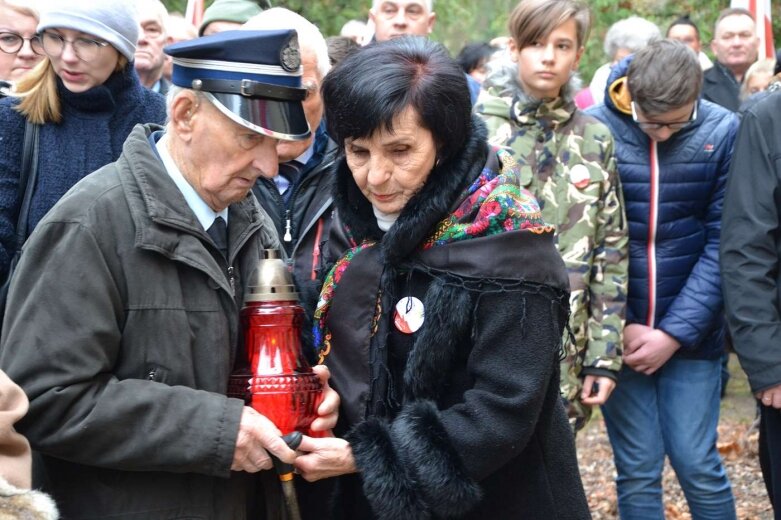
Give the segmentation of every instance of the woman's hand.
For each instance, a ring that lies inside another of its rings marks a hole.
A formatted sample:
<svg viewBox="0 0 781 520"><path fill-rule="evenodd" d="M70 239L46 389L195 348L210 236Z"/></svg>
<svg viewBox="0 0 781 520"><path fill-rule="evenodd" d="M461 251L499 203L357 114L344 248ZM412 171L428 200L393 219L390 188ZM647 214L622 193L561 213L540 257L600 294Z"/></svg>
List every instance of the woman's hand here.
<svg viewBox="0 0 781 520"><path fill-rule="evenodd" d="M322 479L357 472L350 444L344 439L331 437L325 438L315 438L304 436L297 451L305 453L298 456L294 464L298 472L305 480L312 482Z"/></svg>
<svg viewBox="0 0 781 520"><path fill-rule="evenodd" d="M323 385L323 399L317 410L318 416L312 423L310 427L312 432L329 432L336 425L338 417L338 411L340 403L340 398L336 392L329 386L328 381L330 377L330 372L325 365L315 365L312 370L318 375Z"/></svg>

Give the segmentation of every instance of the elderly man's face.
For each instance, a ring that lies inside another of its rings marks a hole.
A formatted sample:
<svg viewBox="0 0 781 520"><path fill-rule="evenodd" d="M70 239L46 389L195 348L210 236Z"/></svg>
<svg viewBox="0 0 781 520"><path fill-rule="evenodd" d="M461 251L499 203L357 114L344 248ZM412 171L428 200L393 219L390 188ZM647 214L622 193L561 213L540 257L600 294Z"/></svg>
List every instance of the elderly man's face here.
<svg viewBox="0 0 781 520"><path fill-rule="evenodd" d="M161 74L166 60L163 47L171 42L167 35L161 13L147 5L146 12L139 13L140 21L139 38L135 55L135 68L141 76L148 75L153 76L155 82Z"/></svg>
<svg viewBox="0 0 781 520"><path fill-rule="evenodd" d="M756 29L754 21L748 15L738 14L725 17L717 26L711 47L718 62L730 69L741 74L757 59L759 40L756 34Z"/></svg>
<svg viewBox="0 0 781 520"><path fill-rule="evenodd" d="M277 150L280 162L286 162L295 159L304 153L311 144L317 129L321 122L324 108L320 90L322 79L318 70L316 56L309 48L302 48L302 65L303 69L302 80L302 86L307 89L307 97L302 103L306 118L312 133L311 137L303 141L289 141L281 140L277 145Z"/></svg>
<svg viewBox="0 0 781 520"><path fill-rule="evenodd" d="M260 176L270 178L276 175L278 162L276 149L277 139L259 134L231 120L206 99L202 99L190 111L190 119L187 136L188 146L184 153L174 156L178 161L183 174L205 202L215 211L220 211L233 203L243 200Z"/></svg>
<svg viewBox="0 0 781 520"><path fill-rule="evenodd" d="M436 17L435 13L429 11L425 2L420 0L384 0L371 9L369 15L375 26L375 37L377 41L385 41L392 38L406 35L419 36L427 36L432 32Z"/></svg>

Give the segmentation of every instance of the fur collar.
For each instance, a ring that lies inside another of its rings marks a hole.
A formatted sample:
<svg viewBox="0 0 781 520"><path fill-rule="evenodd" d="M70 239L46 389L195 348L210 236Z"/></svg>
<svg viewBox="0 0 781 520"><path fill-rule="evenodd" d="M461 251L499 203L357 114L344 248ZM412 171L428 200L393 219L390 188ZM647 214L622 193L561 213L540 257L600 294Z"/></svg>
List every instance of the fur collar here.
<svg viewBox="0 0 781 520"><path fill-rule="evenodd" d="M384 261L396 267L427 238L433 233L437 224L453 210L461 194L481 172L488 156L487 133L483 122L473 115L472 120L472 130L461 152L449 161L436 164L424 186L407 203L396 222L384 236L377 226L371 206L358 188L348 167L343 152L336 163L336 181L334 187L334 202L341 219L357 244L365 240L380 240Z"/></svg>

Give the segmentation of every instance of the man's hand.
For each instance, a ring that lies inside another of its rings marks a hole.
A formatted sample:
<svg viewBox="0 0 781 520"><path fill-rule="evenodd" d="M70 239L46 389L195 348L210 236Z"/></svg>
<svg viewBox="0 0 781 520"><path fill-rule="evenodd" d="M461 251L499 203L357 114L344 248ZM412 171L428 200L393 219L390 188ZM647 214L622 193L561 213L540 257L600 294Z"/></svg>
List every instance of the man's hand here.
<svg viewBox="0 0 781 520"><path fill-rule="evenodd" d="M596 405L601 405L605 403L615 387L616 383L612 378L603 376L590 375L586 375L584 379L584 384L581 393L580 400L583 404L591 406ZM593 395L591 394L595 383L598 385L598 391Z"/></svg>
<svg viewBox="0 0 781 520"><path fill-rule="evenodd" d="M623 344L624 348L623 357L634 352L633 348L636 348L637 343L636 340L642 336L654 330L653 328L645 325L635 323L626 326L623 331Z"/></svg>
<svg viewBox="0 0 781 520"><path fill-rule="evenodd" d="M311 424L310 429L314 432L329 432L336 424L338 417L338 411L340 403L340 399L336 391L331 388L328 383L330 376L330 372L325 365L317 365L312 368L320 379L323 385L323 399L317 410L318 416Z"/></svg>
<svg viewBox="0 0 781 520"><path fill-rule="evenodd" d="M626 351L631 352L623 357L624 362L631 368L646 375L651 375L667 362L680 347L679 342L661 330L655 329L651 330L632 340L627 346Z"/></svg>
<svg viewBox="0 0 781 520"><path fill-rule="evenodd" d="M242 413L233 461L231 468L234 471L245 471L251 473L273 468L273 464L269 452L284 462L293 463L296 457L296 453L288 447L281 437L281 433L271 421L250 407L245 406Z"/></svg>
<svg viewBox="0 0 781 520"><path fill-rule="evenodd" d="M331 437L327 438L313 438L304 436L298 450L305 453L298 456L295 462L295 466L299 474L308 481L313 482L321 479L357 472L350 444L344 439Z"/></svg>
<svg viewBox="0 0 781 520"><path fill-rule="evenodd" d="M781 409L781 384L772 387L764 390L756 394L757 399L759 399L763 406L772 407L776 409Z"/></svg>

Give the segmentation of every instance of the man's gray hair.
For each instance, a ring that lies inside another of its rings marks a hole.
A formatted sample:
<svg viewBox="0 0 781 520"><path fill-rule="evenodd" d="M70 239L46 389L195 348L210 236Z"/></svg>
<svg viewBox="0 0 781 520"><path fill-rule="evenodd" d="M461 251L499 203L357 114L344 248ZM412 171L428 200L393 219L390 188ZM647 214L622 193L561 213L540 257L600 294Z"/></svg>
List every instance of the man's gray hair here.
<svg viewBox="0 0 781 520"><path fill-rule="evenodd" d="M434 0L421 0L421 2L426 8L429 13L433 12L433 10ZM394 1L392 0L373 0L372 5L372 9L374 9L381 4L386 1Z"/></svg>
<svg viewBox="0 0 781 520"><path fill-rule="evenodd" d="M242 26L243 29L264 30L295 29L298 34L299 45L302 49L307 49L315 54L318 72L323 79L330 69L330 62L327 44L320 30L312 23L300 15L288 9L280 7L274 7L255 15Z"/></svg>
<svg viewBox="0 0 781 520"><path fill-rule="evenodd" d="M698 99L701 91L703 74L696 54L691 48L681 42L666 39L653 42L636 53L627 71L627 85L633 101L639 106L643 113L652 116L665 113L679 108Z"/></svg>
<svg viewBox="0 0 781 520"><path fill-rule="evenodd" d="M604 44L604 50L609 59L613 61L619 49L626 49L633 53L638 51L653 41L661 39L661 33L657 25L644 18L636 16L632 16L625 19L620 20L611 25L605 37Z"/></svg>

